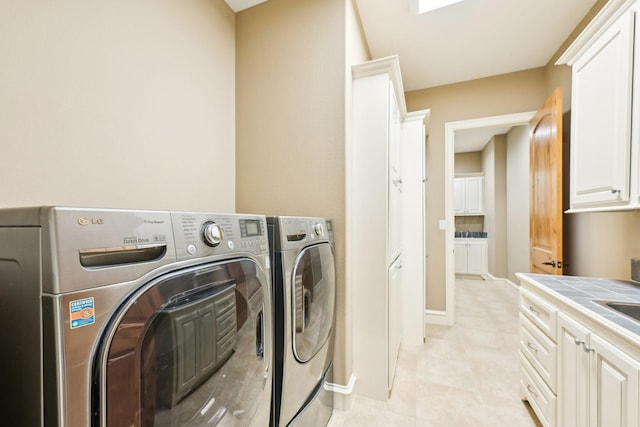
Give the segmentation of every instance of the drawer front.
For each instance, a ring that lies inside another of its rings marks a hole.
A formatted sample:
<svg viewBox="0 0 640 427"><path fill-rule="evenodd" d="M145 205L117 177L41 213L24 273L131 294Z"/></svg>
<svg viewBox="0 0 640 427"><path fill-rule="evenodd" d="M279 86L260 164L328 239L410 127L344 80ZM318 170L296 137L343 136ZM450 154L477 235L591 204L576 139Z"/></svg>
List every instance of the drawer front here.
<svg viewBox="0 0 640 427"><path fill-rule="evenodd" d="M545 427L554 427L556 424L556 396L544 383L536 373L522 353L520 351L521 369L521 380L520 384L522 393L530 404L537 416L541 424Z"/></svg>
<svg viewBox="0 0 640 427"><path fill-rule="evenodd" d="M528 360L536 371L553 392L556 392L556 369L557 345L553 342L545 335L526 317L520 312L520 349L523 354Z"/></svg>
<svg viewBox="0 0 640 427"><path fill-rule="evenodd" d="M556 332L557 308L521 287L520 290L520 311L547 336L554 342L556 342Z"/></svg>

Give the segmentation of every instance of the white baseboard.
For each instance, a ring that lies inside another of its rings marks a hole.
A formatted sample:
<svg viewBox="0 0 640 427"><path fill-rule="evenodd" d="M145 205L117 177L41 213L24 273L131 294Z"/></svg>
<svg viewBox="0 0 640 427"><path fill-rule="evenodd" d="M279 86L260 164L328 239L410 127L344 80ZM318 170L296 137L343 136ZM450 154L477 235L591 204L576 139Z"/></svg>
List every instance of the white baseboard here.
<svg viewBox="0 0 640 427"><path fill-rule="evenodd" d="M511 286L515 288L515 289L519 289L519 286L514 283L509 279L508 278L496 277L489 273L487 273L488 278L493 281L502 281Z"/></svg>
<svg viewBox="0 0 640 427"><path fill-rule="evenodd" d="M440 310L425 310L425 322L428 324L444 325L445 326L449 325L448 317L446 311Z"/></svg>
<svg viewBox="0 0 640 427"><path fill-rule="evenodd" d="M332 383L327 383L323 386L327 390L333 392L334 409L346 411L351 409L352 402L353 398L353 391L355 387L356 381L356 376L352 373L350 377L347 385L344 385Z"/></svg>

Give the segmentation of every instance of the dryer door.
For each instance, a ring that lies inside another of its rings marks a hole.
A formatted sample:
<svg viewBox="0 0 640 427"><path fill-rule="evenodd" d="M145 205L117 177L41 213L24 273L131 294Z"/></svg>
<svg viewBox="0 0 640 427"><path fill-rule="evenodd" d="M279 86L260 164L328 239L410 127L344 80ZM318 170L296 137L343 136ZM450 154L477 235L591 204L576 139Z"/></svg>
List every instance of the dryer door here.
<svg viewBox="0 0 640 427"><path fill-rule="evenodd" d="M292 274L293 291L292 296L293 324L293 351L297 360L304 363L308 361L315 356L328 340L332 331L334 320L335 294L335 283L336 277L333 252L330 244L326 243L305 248L297 257Z"/></svg>
<svg viewBox="0 0 640 427"><path fill-rule="evenodd" d="M234 261L203 265L160 277L132 296L106 334L101 355L94 365L97 379L94 389L94 424L110 426L231 426L268 425L271 390L269 368L271 351L271 318L269 302L264 297L269 294L268 279L255 261L245 259Z"/></svg>

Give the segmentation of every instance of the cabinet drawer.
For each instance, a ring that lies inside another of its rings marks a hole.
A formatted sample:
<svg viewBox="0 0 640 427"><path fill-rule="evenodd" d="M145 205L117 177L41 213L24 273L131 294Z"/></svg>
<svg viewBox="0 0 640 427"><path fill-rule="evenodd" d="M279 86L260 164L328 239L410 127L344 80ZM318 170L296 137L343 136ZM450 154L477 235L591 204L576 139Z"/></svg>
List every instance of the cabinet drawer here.
<svg viewBox="0 0 640 427"><path fill-rule="evenodd" d="M530 404L537 416L541 424L545 427L551 427L556 425L556 404L557 400L556 396L544 383L521 352L519 352L521 364L521 384L522 393Z"/></svg>
<svg viewBox="0 0 640 427"><path fill-rule="evenodd" d="M537 327L554 342L556 342L556 332L557 308L526 290L521 287L520 290L520 311Z"/></svg>
<svg viewBox="0 0 640 427"><path fill-rule="evenodd" d="M530 321L520 312L520 342L519 346L522 353L531 364L531 365L553 392L556 392L556 368L557 346L546 336Z"/></svg>

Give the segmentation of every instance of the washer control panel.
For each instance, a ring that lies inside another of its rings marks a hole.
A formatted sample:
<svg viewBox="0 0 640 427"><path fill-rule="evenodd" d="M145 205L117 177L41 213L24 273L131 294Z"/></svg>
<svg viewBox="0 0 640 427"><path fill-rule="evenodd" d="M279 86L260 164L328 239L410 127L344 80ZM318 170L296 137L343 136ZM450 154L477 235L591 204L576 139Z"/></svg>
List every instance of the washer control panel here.
<svg viewBox="0 0 640 427"><path fill-rule="evenodd" d="M177 256L179 260L206 256L228 254L232 252L249 252L253 254L268 254L268 244L266 232L266 220L264 216L258 215L228 214L217 214L182 212L171 212Z"/></svg>

